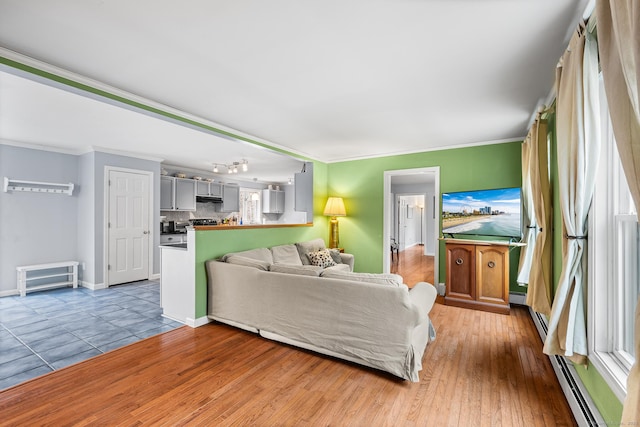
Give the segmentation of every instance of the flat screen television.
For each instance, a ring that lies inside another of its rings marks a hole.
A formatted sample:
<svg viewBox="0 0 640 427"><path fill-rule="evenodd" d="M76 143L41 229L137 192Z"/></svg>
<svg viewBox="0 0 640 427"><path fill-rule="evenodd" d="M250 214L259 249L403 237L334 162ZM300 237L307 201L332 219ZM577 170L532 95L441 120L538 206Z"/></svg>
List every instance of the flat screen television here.
<svg viewBox="0 0 640 427"><path fill-rule="evenodd" d="M522 238L521 223L522 219L521 210L521 188L509 188L443 193L442 198L442 233L456 238L458 235L495 236L509 238Z"/></svg>

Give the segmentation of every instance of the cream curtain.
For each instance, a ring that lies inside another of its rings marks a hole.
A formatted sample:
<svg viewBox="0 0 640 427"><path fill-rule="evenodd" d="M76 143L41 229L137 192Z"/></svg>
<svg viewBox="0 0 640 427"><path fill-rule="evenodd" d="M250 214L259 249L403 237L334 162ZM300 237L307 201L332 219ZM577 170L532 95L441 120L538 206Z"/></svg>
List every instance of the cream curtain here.
<svg viewBox="0 0 640 427"><path fill-rule="evenodd" d="M640 212L640 57L640 3L636 0L598 1L596 8L599 48L604 82L614 134L625 174L638 212ZM640 326L640 301L636 305L635 322L635 362L628 377L627 394L624 404L622 419L622 425L634 425L640 423Z"/></svg>
<svg viewBox="0 0 640 427"><path fill-rule="evenodd" d="M547 125L547 120L538 120L532 128L530 154L530 180L533 203L534 213L538 227L535 236L526 302L532 309L549 317L551 310L552 280L551 239L551 214L552 210L548 172Z"/></svg>
<svg viewBox="0 0 640 427"><path fill-rule="evenodd" d="M539 118L539 114L521 147L522 169L522 192L524 212L523 216L526 227L523 234L523 243L527 244L522 249L520 255L517 283L524 284L528 284L530 275L531 265L535 244L536 230L537 228L531 186L531 158L530 154L532 145L532 134L537 127Z"/></svg>
<svg viewBox="0 0 640 427"><path fill-rule="evenodd" d="M585 256L588 213L593 194L600 142L598 94L598 61L597 44L594 37L582 27L573 35L568 49L561 59L557 72L557 146L559 195L563 222L563 255L562 270L551 311L548 334L544 346L544 353L551 355L555 354L564 355L576 363L587 364L587 339L585 317L586 263Z"/></svg>

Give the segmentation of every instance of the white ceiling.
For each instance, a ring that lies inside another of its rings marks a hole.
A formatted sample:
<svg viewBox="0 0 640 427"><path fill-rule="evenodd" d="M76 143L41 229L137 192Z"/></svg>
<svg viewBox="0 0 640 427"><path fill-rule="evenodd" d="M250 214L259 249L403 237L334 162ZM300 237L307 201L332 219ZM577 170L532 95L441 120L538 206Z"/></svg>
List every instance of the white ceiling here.
<svg viewBox="0 0 640 427"><path fill-rule="evenodd" d="M219 124L317 160L328 162L523 139L535 108L547 98L553 86L555 66L589 0L331 0L319 1L199 0L0 0L0 46L211 122ZM215 155L227 151L209 148L223 140L136 113L119 111L111 105L52 89L42 90L3 73L0 80L0 138L30 144L95 146L141 152L189 167L216 162ZM32 125L36 116L40 126Z"/></svg>

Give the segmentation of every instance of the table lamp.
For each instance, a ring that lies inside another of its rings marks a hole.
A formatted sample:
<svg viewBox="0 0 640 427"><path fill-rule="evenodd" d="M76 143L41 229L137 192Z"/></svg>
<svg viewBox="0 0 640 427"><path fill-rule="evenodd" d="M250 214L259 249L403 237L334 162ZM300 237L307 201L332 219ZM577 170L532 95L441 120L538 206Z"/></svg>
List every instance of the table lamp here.
<svg viewBox="0 0 640 427"><path fill-rule="evenodd" d="M338 248L339 242L339 232L338 221L337 216L346 216L346 212L343 200L341 197L329 197L326 205L324 211L324 216L330 216L330 235L329 248Z"/></svg>

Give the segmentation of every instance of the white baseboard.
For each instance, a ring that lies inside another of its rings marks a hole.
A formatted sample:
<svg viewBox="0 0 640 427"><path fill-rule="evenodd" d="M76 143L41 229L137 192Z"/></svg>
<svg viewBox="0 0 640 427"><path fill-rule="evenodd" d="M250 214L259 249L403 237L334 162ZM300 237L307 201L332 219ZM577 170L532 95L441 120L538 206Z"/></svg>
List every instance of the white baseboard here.
<svg viewBox="0 0 640 427"><path fill-rule="evenodd" d="M522 305L526 305L526 294L516 293L510 293L509 298L509 302L512 304Z"/></svg>
<svg viewBox="0 0 640 427"><path fill-rule="evenodd" d="M196 319L191 318L187 318L183 320L175 318L176 317L169 316L163 313L162 316L177 322L182 323L193 328L196 328L204 325L213 321L213 320L208 318L207 316L198 318Z"/></svg>
<svg viewBox="0 0 640 427"><path fill-rule="evenodd" d="M107 287L104 283L100 283L96 284L90 282L84 281L79 281L79 285L85 288L92 290L106 289Z"/></svg>
<svg viewBox="0 0 640 427"><path fill-rule="evenodd" d="M10 290L0 291L0 297L6 297L10 296L19 295L19 291L16 289L12 289L14 290Z"/></svg>
<svg viewBox="0 0 640 427"><path fill-rule="evenodd" d="M575 370L572 363L567 361L564 357L558 356L548 356L557 378L566 397L577 423L581 427L594 427L607 425L604 420L579 376ZM546 338L547 330L547 322L545 317L535 312L529 307L529 311L543 343Z"/></svg>
<svg viewBox="0 0 640 427"><path fill-rule="evenodd" d="M197 318L198 319L187 318L185 323L189 326L193 328L196 328L204 325L213 321L206 316L203 317Z"/></svg>
<svg viewBox="0 0 640 427"><path fill-rule="evenodd" d="M153 274L147 279L150 280L160 280L161 275L159 274L161 273L155 273L157 274Z"/></svg>

